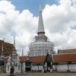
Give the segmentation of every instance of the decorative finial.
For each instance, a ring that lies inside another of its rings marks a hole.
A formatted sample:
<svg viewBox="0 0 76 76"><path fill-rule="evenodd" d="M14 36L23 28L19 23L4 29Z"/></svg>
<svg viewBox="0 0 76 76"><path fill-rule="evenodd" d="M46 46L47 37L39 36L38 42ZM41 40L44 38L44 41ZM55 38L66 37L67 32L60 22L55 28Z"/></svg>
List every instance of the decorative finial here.
<svg viewBox="0 0 76 76"><path fill-rule="evenodd" d="M42 13L42 9L40 4L39 7L39 15L38 28L38 33L37 31L38 35L43 34L45 34L44 26L43 22Z"/></svg>

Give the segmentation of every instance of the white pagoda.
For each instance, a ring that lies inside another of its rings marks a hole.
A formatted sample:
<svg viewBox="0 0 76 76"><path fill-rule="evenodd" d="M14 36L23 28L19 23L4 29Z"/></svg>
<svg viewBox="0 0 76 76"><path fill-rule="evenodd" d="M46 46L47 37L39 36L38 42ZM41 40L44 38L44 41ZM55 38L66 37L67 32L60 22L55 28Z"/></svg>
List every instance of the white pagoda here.
<svg viewBox="0 0 76 76"><path fill-rule="evenodd" d="M39 35L35 36L35 42L32 42L29 46L29 51L30 49L29 54L30 57L35 56L46 56L47 52L49 54L53 54L54 53L53 49L54 45L52 42L49 42L47 36L45 34L44 26L43 22L42 13L42 9L40 7L39 12L39 19L38 26L38 30L37 34Z"/></svg>

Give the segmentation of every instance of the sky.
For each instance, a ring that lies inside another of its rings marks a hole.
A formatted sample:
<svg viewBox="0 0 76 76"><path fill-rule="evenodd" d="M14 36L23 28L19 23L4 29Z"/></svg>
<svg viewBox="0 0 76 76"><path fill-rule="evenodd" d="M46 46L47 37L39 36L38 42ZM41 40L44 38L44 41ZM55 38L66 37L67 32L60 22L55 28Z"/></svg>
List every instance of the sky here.
<svg viewBox="0 0 76 76"><path fill-rule="evenodd" d="M43 6L41 7L44 8L46 4L50 4L50 5L54 3L58 4L56 3L58 3L57 0L11 0L12 4L16 5L16 9L20 10L18 11L24 11L22 10L27 9L36 16L38 16L38 11L39 5Z"/></svg>
<svg viewBox="0 0 76 76"><path fill-rule="evenodd" d="M2 41L5 37L5 42L13 43L14 41L14 37L15 39L15 46L19 55L21 55L23 49L24 55L28 55L27 54L29 50L29 44L34 41L34 37L37 35L38 23L39 7L39 5L41 5L43 10L42 11L43 19L45 30L46 33L45 33L49 40L49 41L54 43L54 51L58 52L56 51L59 49L76 49L76 0L0 0L0 38Z"/></svg>

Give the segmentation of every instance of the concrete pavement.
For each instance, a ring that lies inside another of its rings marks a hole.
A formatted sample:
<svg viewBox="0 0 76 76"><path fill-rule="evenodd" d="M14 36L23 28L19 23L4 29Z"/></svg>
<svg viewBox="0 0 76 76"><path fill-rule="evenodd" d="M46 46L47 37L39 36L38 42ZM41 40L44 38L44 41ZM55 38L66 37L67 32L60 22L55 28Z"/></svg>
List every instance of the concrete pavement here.
<svg viewBox="0 0 76 76"><path fill-rule="evenodd" d="M14 76L76 76L76 73L26 73L24 74L17 74ZM1 72L0 76L9 76L9 74L2 74Z"/></svg>

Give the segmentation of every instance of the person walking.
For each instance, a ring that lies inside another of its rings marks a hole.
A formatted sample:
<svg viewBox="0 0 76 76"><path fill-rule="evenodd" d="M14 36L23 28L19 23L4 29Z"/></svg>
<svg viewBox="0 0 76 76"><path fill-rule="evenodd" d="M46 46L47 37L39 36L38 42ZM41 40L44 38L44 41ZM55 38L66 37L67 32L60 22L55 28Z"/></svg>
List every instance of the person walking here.
<svg viewBox="0 0 76 76"><path fill-rule="evenodd" d="M14 76L14 67L13 65L10 69L10 76Z"/></svg>

